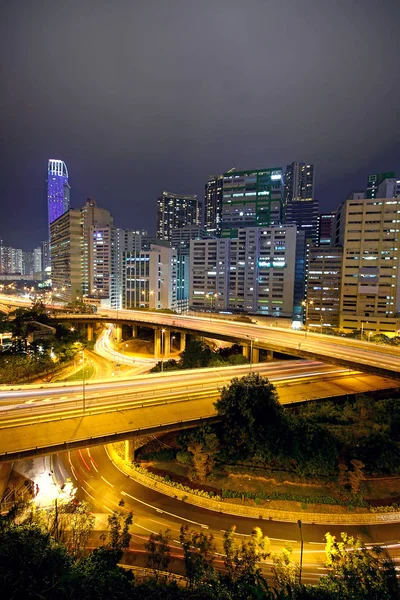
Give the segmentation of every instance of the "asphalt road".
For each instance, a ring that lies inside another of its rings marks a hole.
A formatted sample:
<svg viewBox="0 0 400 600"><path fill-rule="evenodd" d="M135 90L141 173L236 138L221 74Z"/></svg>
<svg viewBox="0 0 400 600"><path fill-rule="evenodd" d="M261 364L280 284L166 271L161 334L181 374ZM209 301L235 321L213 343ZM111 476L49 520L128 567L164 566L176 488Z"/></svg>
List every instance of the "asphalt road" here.
<svg viewBox="0 0 400 600"><path fill-rule="evenodd" d="M114 465L108 456L104 447L94 447L73 452L55 455L53 459L53 467L56 478L61 485L69 477L78 489L77 496L89 502L96 512L109 513L119 508L119 501L124 499L126 511L133 510L134 522L131 530L132 536L131 550L139 554L143 554L143 544L151 533L170 528L173 538L173 554L177 557L183 556L178 541L179 529L182 524L188 524L191 528L213 534L216 540L218 553L222 553L223 532L231 525L236 525L236 537L237 541L250 535L254 526L259 526L270 539L272 552L280 552L287 542L293 549L293 559L299 562L300 550L300 536L297 524L238 517L215 512L190 505L138 484ZM324 573L324 535L328 530L333 534L339 536L344 527L303 524L302 528L304 544L303 569L303 581L314 584ZM367 543L385 545L397 564L400 559L400 525L389 524L358 527L346 525L346 530L349 534L361 536ZM269 578L271 575L271 562L269 559L263 567ZM219 555L217 565L222 567L223 557Z"/></svg>

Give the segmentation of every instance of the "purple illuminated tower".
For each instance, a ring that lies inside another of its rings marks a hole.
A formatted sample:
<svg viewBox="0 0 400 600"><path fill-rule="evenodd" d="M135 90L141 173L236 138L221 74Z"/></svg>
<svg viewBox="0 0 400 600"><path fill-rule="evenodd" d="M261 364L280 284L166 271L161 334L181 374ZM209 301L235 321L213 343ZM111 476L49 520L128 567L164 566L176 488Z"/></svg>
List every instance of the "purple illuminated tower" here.
<svg viewBox="0 0 400 600"><path fill-rule="evenodd" d="M52 222L69 210L70 206L70 187L68 181L68 173L66 165L62 160L49 159L48 164L47 194L48 206L48 223L49 229Z"/></svg>

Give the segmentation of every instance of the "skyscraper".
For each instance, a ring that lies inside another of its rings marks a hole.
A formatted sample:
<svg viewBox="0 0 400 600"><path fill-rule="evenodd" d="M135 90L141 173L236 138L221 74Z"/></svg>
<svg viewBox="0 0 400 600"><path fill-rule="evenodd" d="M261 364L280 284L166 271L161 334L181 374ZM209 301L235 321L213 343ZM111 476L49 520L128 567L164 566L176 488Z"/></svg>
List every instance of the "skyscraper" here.
<svg viewBox="0 0 400 600"><path fill-rule="evenodd" d="M50 224L56 220L59 217L69 210L70 204L70 187L68 181L68 173L66 165L62 160L53 159L49 159L48 164L47 194L48 210L48 221L49 233L50 231Z"/></svg>
<svg viewBox="0 0 400 600"><path fill-rule="evenodd" d="M205 185L205 229L209 235L219 235L221 230L222 207L223 191L223 175L211 175Z"/></svg>
<svg viewBox="0 0 400 600"><path fill-rule="evenodd" d="M202 206L196 195L184 195L176 194L164 191L158 199L157 206L157 237L161 240L171 240L171 233L173 229L182 227L188 225L195 225L200 226L202 222Z"/></svg>
<svg viewBox="0 0 400 600"><path fill-rule="evenodd" d="M283 201L283 173L281 168L271 168L242 171L237 171L233 169L223 175L222 222L222 237L237 237L238 228L275 225L281 224Z"/></svg>
<svg viewBox="0 0 400 600"><path fill-rule="evenodd" d="M287 166L285 178L285 223L295 223L299 230L304 230L307 238L311 238L315 244L317 240L318 214L318 204L314 198L314 165L301 162L294 162Z"/></svg>

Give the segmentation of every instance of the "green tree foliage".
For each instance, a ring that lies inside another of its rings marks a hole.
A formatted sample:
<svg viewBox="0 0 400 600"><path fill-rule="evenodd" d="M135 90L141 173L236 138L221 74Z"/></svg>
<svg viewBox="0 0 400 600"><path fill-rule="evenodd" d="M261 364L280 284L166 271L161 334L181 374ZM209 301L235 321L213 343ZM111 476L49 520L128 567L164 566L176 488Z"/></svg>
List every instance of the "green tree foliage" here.
<svg viewBox="0 0 400 600"><path fill-rule="evenodd" d="M168 529L164 532L161 531L157 534L152 532L148 540L144 545L147 554L146 561L146 566L154 571L156 580L158 580L159 571L167 571L171 558L171 550L170 543L172 538L170 530Z"/></svg>
<svg viewBox="0 0 400 600"><path fill-rule="evenodd" d="M180 534L179 539L183 550L186 575L189 583L189 588L210 580L215 579L215 570L213 564L215 553L215 546L213 534L208 535L202 532L200 533L194 530L189 530L188 525L182 525L180 529Z"/></svg>
<svg viewBox="0 0 400 600"><path fill-rule="evenodd" d="M195 430L195 433L190 432L186 438L187 448L191 455L191 459L190 463L192 467L190 474L192 478L203 482L209 474L214 470L216 457L219 451L219 442L216 435L209 426L204 426Z"/></svg>
<svg viewBox="0 0 400 600"><path fill-rule="evenodd" d="M0 536L0 583L1 597L8 600L20 600L24 598L35 598L58 599L62 597L68 597L69 582L71 578L72 561L65 547L56 543L48 533L43 533L38 526L22 526L12 524L2 529Z"/></svg>
<svg viewBox="0 0 400 600"><path fill-rule="evenodd" d="M222 389L221 397L215 404L218 414L222 419L222 434L225 447L230 454L243 457L260 457L264 459L270 457L284 446L289 426L288 421L280 404L275 387L267 379L256 373L252 373L240 379L234 378L228 387Z"/></svg>
<svg viewBox="0 0 400 600"><path fill-rule="evenodd" d="M387 600L394 600L400 598L400 590L393 562L387 554L379 547L366 548L360 539L355 538L344 533L341 534L341 542L329 533L326 533L326 551L328 575L321 579L320 588L334 594L342 600L368 600L372 599Z"/></svg>
<svg viewBox="0 0 400 600"><path fill-rule="evenodd" d="M112 514L108 518L108 526L109 530L108 535L108 548L118 551L128 548L131 540L131 535L129 532L129 528L133 521L133 516L132 512L125 512L114 510ZM123 506L123 500L121 504Z"/></svg>
<svg viewBox="0 0 400 600"><path fill-rule="evenodd" d="M287 589L292 589L298 584L300 572L299 564L292 561L291 555L293 551L290 545L287 544L284 548L281 553L275 553L272 555L273 567L272 569L274 577L274 584L278 590Z"/></svg>
<svg viewBox="0 0 400 600"><path fill-rule="evenodd" d="M240 590L254 588L261 583L264 583L260 566L260 562L266 559L270 554L269 548L270 544L269 538L265 536L259 527L254 528L250 537L248 540L243 540L237 545L234 540L235 525L225 530L223 543L225 558L224 562L227 575L225 581L230 588L236 590Z"/></svg>
<svg viewBox="0 0 400 600"><path fill-rule="evenodd" d="M181 368L185 369L202 368L208 366L213 356L213 352L205 342L201 340L193 338L189 338L184 351L180 355L181 360L180 363Z"/></svg>

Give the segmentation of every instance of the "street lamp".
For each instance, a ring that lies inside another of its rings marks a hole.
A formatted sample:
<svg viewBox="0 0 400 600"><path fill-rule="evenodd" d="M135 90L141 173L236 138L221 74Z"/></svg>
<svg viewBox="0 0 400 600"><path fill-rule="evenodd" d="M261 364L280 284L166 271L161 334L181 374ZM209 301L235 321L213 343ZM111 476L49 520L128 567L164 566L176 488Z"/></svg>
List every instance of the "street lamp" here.
<svg viewBox="0 0 400 600"><path fill-rule="evenodd" d="M82 354L83 372L82 384L83 404L83 412L84 414L86 409L85 392L85 363L84 348L82 348Z"/></svg>
<svg viewBox="0 0 400 600"><path fill-rule="evenodd" d="M361 322L361 334L360 338L362 341L364 333L364 322ZM368 320L366 323L365 321L365 324L368 324Z"/></svg>
<svg viewBox="0 0 400 600"><path fill-rule="evenodd" d="M163 367L164 349L164 339L165 329L162 329L161 332L161 372L163 372Z"/></svg>
<svg viewBox="0 0 400 600"><path fill-rule="evenodd" d="M258 342L258 338L256 338L253 340L250 336L246 336L250 339L250 372L252 372L253 360L253 342Z"/></svg>
<svg viewBox="0 0 400 600"><path fill-rule="evenodd" d="M303 300L302 302L302 306L305 307L305 338L307 337L308 325L308 316L309 306L314 304L313 300Z"/></svg>
<svg viewBox="0 0 400 600"><path fill-rule="evenodd" d="M302 525L302 521L299 519L297 522L300 532L301 543L300 558L299 580L299 583L301 586L302 574L303 552L303 544Z"/></svg>

